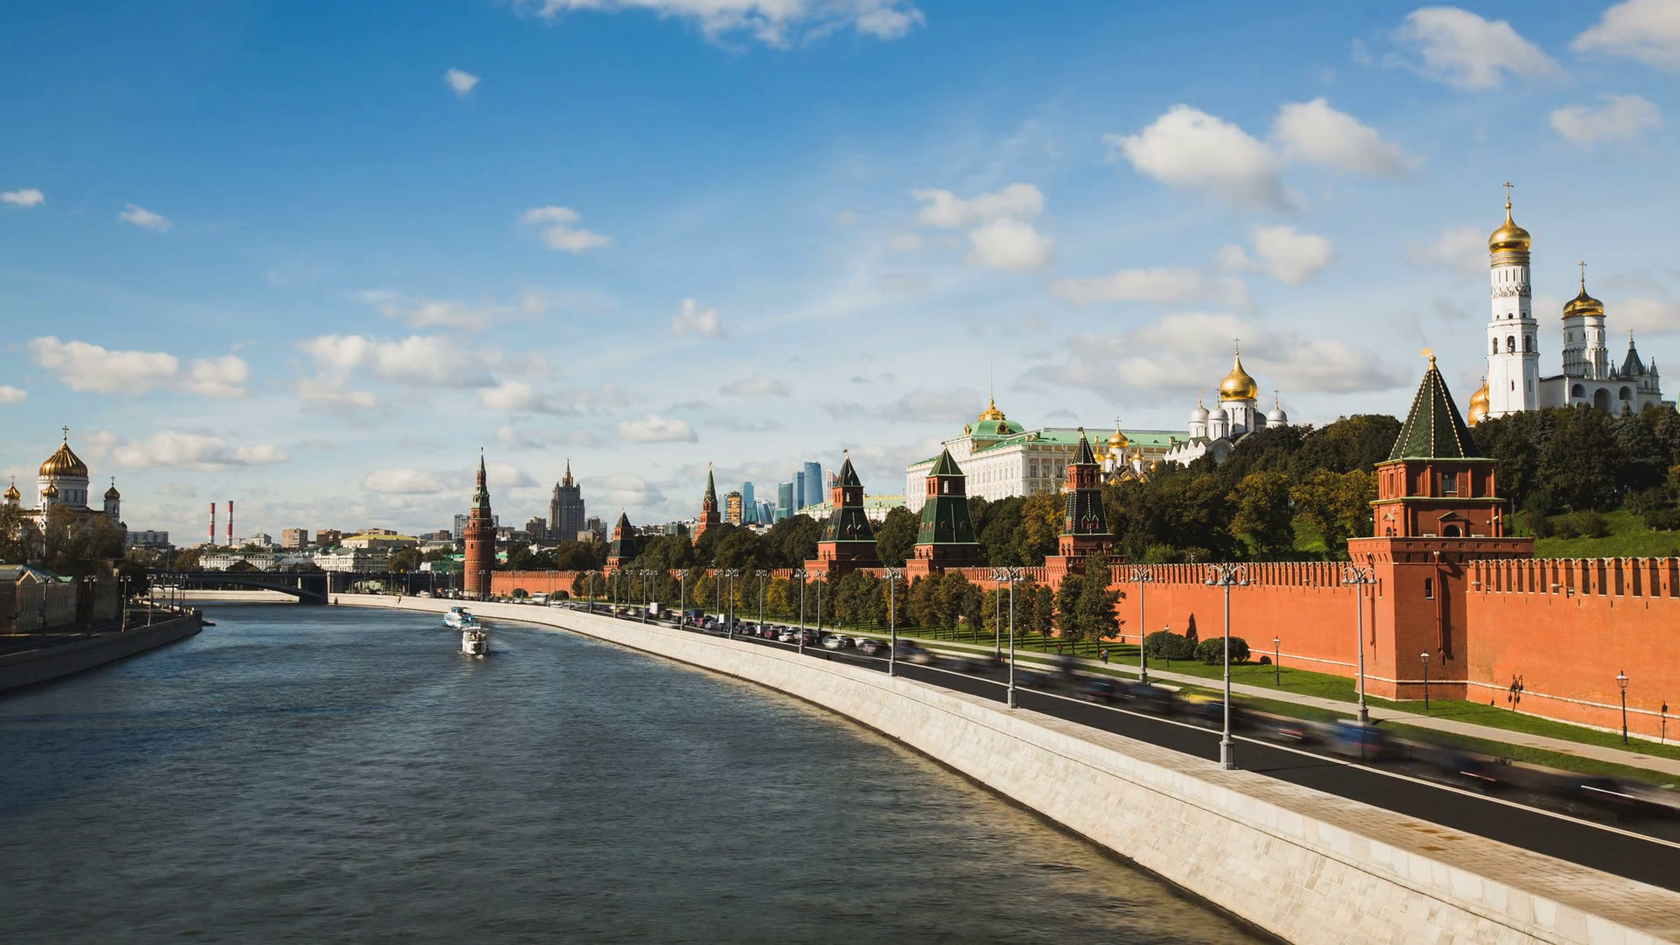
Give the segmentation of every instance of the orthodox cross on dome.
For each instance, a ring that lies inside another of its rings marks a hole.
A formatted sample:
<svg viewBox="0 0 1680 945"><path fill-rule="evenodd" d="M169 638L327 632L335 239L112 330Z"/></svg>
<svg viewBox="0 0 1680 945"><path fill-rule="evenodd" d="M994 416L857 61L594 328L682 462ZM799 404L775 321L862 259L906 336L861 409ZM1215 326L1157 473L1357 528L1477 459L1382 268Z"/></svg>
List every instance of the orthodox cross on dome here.
<svg viewBox="0 0 1680 945"><path fill-rule="evenodd" d="M1511 197L1511 192L1514 186L1513 184L1508 181L1503 184L1503 186L1507 192L1506 209L1510 210L1512 206Z"/></svg>
<svg viewBox="0 0 1680 945"><path fill-rule="evenodd" d="M64 425L61 430L63 437L64 442L67 443L68 435L68 427Z"/></svg>

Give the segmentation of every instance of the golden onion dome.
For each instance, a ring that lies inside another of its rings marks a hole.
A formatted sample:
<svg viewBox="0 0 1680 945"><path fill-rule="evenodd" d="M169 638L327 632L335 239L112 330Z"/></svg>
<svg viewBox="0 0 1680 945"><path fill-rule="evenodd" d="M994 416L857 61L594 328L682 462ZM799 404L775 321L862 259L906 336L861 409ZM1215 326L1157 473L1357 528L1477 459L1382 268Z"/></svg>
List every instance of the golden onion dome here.
<svg viewBox="0 0 1680 945"><path fill-rule="evenodd" d="M1240 351L1235 355L1233 369L1221 382L1219 389L1221 401L1239 401L1256 399L1258 391L1257 381L1244 370L1240 360Z"/></svg>
<svg viewBox="0 0 1680 945"><path fill-rule="evenodd" d="M1487 417L1490 405L1490 395L1488 385L1485 380L1483 384L1470 398L1466 421L1471 426L1475 426Z"/></svg>
<svg viewBox="0 0 1680 945"><path fill-rule="evenodd" d="M1605 310L1602 302L1590 296L1585 289L1583 277L1579 294L1564 306L1563 313L1564 318L1596 316L1603 316Z"/></svg>
<svg viewBox="0 0 1680 945"><path fill-rule="evenodd" d="M14 478L4 494L4 500L15 502L21 498L21 493L16 487Z"/></svg>
<svg viewBox="0 0 1680 945"><path fill-rule="evenodd" d="M990 399L988 408L979 415L978 419L981 421L1002 421L1006 420L1005 414L995 406L995 399Z"/></svg>
<svg viewBox="0 0 1680 945"><path fill-rule="evenodd" d="M1514 223L1511 213L1512 205L1508 199L1506 204L1507 218L1504 224L1490 235L1488 243L1490 253L1495 254L1506 252L1528 252L1531 247L1531 236L1528 231Z"/></svg>
<svg viewBox="0 0 1680 945"><path fill-rule="evenodd" d="M87 465L70 449L66 440L57 451L40 466L39 475L43 477L73 477L86 478L89 473Z"/></svg>
<svg viewBox="0 0 1680 945"><path fill-rule="evenodd" d="M103 496L106 500L120 499L120 494L115 486L113 477L110 487Z"/></svg>
<svg viewBox="0 0 1680 945"><path fill-rule="evenodd" d="M55 485L49 484L43 495L49 499L56 499L59 495L59 491Z"/></svg>
<svg viewBox="0 0 1680 945"><path fill-rule="evenodd" d="M1123 450L1130 442L1117 424L1115 431L1108 439L1107 444L1110 451L1114 451Z"/></svg>

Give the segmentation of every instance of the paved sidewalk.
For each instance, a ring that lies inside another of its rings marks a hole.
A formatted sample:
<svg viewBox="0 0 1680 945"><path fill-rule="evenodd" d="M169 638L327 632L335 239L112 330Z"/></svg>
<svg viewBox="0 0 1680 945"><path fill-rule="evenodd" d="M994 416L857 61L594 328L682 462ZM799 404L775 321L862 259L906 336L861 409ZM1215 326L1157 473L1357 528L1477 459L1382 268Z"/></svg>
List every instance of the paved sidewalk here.
<svg viewBox="0 0 1680 945"><path fill-rule="evenodd" d="M1434 717L1393 709L1371 706L1368 713L1373 720L1383 720L1502 743L1635 767L1680 776L1680 760L1646 754L1632 749L1625 750ZM1308 706L1353 715L1358 711L1355 703L1233 682L1232 693ZM1149 671L1151 679L1208 688L1221 688L1222 680L1172 672L1151 666ZM973 654L991 653L992 648L979 645L916 638L930 648ZM1103 663L1098 659L1075 658L1084 667L1138 675L1136 664ZM1016 657L1019 662L1052 663L1057 658L1035 652L1017 651Z"/></svg>

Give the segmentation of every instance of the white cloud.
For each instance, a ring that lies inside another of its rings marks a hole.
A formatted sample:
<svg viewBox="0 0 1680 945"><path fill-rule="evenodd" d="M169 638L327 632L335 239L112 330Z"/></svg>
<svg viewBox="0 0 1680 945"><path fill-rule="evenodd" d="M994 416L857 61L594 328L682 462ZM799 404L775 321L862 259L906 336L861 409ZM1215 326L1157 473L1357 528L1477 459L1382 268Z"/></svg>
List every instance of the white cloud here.
<svg viewBox="0 0 1680 945"><path fill-rule="evenodd" d="M464 97L468 95L480 81L480 77L456 68L450 68L444 75L445 83L459 96Z"/></svg>
<svg viewBox="0 0 1680 945"><path fill-rule="evenodd" d="M447 490L446 484L436 475L416 470L399 468L373 471L364 478L362 487L365 491L382 494L412 495L441 493Z"/></svg>
<svg viewBox="0 0 1680 945"><path fill-rule="evenodd" d="M717 338L722 336L724 332L720 316L716 310L701 307L697 301L691 298L684 298L677 314L672 317L670 324L671 332L675 335L694 334L709 338Z"/></svg>
<svg viewBox="0 0 1680 945"><path fill-rule="evenodd" d="M0 405L7 405L21 403L27 401L27 392L21 389L7 385L0 385Z"/></svg>
<svg viewBox="0 0 1680 945"><path fill-rule="evenodd" d="M497 442L512 450L544 450L558 446L596 446L600 444L599 438L585 430L575 429L562 431L546 430L522 430L510 425L503 425L496 430Z"/></svg>
<svg viewBox="0 0 1680 945"><path fill-rule="evenodd" d="M51 336L33 339L27 346L35 363L54 372L62 383L74 390L107 393L121 392L140 394L173 381L179 371L179 360L163 352L112 351L96 345L78 341L64 342Z"/></svg>
<svg viewBox="0 0 1680 945"><path fill-rule="evenodd" d="M968 232L971 246L968 261L981 266L1019 271L1027 271L1041 268L1051 260L1054 250L1053 240L1039 232L1029 223L1016 219L1004 217L980 225Z"/></svg>
<svg viewBox="0 0 1680 945"><path fill-rule="evenodd" d="M1618 301L1610 312L1617 327L1624 328L1646 335L1666 335L1680 332L1680 302L1640 297Z"/></svg>
<svg viewBox="0 0 1680 945"><path fill-rule="evenodd" d="M1475 90L1500 88L1506 74L1532 79L1540 79L1562 74L1562 68L1537 46L1517 33L1505 20L1489 21L1473 13L1453 7L1426 7L1410 13L1395 35L1401 43L1413 48L1423 59L1417 68L1422 75L1462 89Z"/></svg>
<svg viewBox="0 0 1680 945"><path fill-rule="evenodd" d="M884 40L897 40L925 22L924 14L909 0L516 0L517 6L547 20L576 11L616 12L626 10L643 10L657 13L661 18L674 17L694 20L708 39L716 42L735 34L746 34L771 47L787 47L796 42L808 42L847 28Z"/></svg>
<svg viewBox="0 0 1680 945"><path fill-rule="evenodd" d="M452 340L436 336L416 336L390 341L355 335L328 335L305 340L299 344L315 363L324 378L341 382L357 371L366 371L383 381L415 387L488 387L495 383L490 370L501 361L496 355L463 348Z"/></svg>
<svg viewBox="0 0 1680 945"><path fill-rule="evenodd" d="M540 227L545 244L551 249L580 254L591 249L609 246L613 243L612 237L593 232L578 225L582 220L581 215L567 207L549 205L528 210L521 216L522 222Z"/></svg>
<svg viewBox="0 0 1680 945"><path fill-rule="evenodd" d="M1117 301L1171 302L1207 300L1240 306L1248 303L1246 287L1241 279L1211 275L1203 270L1184 267L1128 269L1092 278L1059 280L1051 285L1050 292L1057 297L1078 304ZM1240 248L1228 247L1242 254Z"/></svg>
<svg viewBox="0 0 1680 945"><path fill-rule="evenodd" d="M1240 128L1188 105L1175 105L1136 135L1105 135L1113 159L1126 159L1138 172L1178 189L1206 191L1230 203L1293 211L1297 202L1281 182L1281 160L1271 147L1249 135Z"/></svg>
<svg viewBox="0 0 1680 945"><path fill-rule="evenodd" d="M202 396L220 398L240 398L246 395L244 385L250 374L247 362L232 354L210 359L196 359L190 363L187 374L182 380L180 386L186 392Z"/></svg>
<svg viewBox="0 0 1680 945"><path fill-rule="evenodd" d="M758 374L725 385L719 388L720 394L742 397L787 397L791 392L791 387L785 382L767 375Z"/></svg>
<svg viewBox="0 0 1680 945"><path fill-rule="evenodd" d="M1293 285L1309 281L1335 261L1336 253L1330 241L1322 236L1300 232L1291 226L1258 227L1253 234L1256 252L1265 261L1268 272L1281 281Z"/></svg>
<svg viewBox="0 0 1680 945"><path fill-rule="evenodd" d="M666 497L658 486L640 477L629 475L607 475L588 478L587 483L592 495L599 495L604 508L616 507L649 510L665 505Z"/></svg>
<svg viewBox="0 0 1680 945"><path fill-rule="evenodd" d="M1557 109L1550 114L1551 127L1575 145L1589 148L1601 142L1621 141L1638 137L1646 130L1662 125L1662 116L1658 106L1638 95L1623 95L1603 94L1598 97L1604 103L1601 107L1577 106Z"/></svg>
<svg viewBox="0 0 1680 945"><path fill-rule="evenodd" d="M378 398L372 392L349 388L343 379L324 376L319 376L299 382L292 390L303 400L326 408L355 410L370 409L378 406Z"/></svg>
<svg viewBox="0 0 1680 945"><path fill-rule="evenodd" d="M923 204L917 215L917 223L940 228L966 228L970 249L966 260L975 265L1021 271L1041 268L1053 257L1054 241L1025 220L1043 213L1044 197L1034 185L1016 182L996 191L964 199L944 189L920 189L912 191L912 196ZM919 236L914 245L920 246Z"/></svg>
<svg viewBox="0 0 1680 945"><path fill-rule="evenodd" d="M10 191L0 191L0 203L25 208L38 206L46 202L43 192L33 187Z"/></svg>
<svg viewBox="0 0 1680 945"><path fill-rule="evenodd" d="M626 420L617 424L618 434L627 441L639 443L694 442L698 439L695 430L685 421L674 418L667 418L651 413L639 420Z"/></svg>
<svg viewBox="0 0 1680 945"><path fill-rule="evenodd" d="M1225 245L1216 256L1216 267L1222 270L1253 271L1259 271L1260 267L1247 253L1241 246L1233 245Z"/></svg>
<svg viewBox="0 0 1680 945"><path fill-rule="evenodd" d="M479 391L479 398L482 405L488 408L516 413L538 413L556 415L574 415L580 412L578 403L563 396L541 392L527 382L510 380Z"/></svg>
<svg viewBox="0 0 1680 945"><path fill-rule="evenodd" d="M169 431L158 433L146 439L120 443L111 448L111 457L119 465L131 468L188 468L211 471L228 468L268 465L284 462L289 458L283 450L273 444L257 444L235 447L217 435Z"/></svg>
<svg viewBox="0 0 1680 945"><path fill-rule="evenodd" d="M1118 335L1084 334L1072 340L1069 351L1030 372L1032 377L1045 382L1087 388L1135 401L1158 400L1163 391L1212 390L1230 369L1230 351L1220 341L1241 338L1244 365L1267 390L1340 393L1391 389L1409 384L1413 377L1378 355L1333 339L1309 339L1293 331L1251 322L1228 314L1173 313L1152 324Z"/></svg>
<svg viewBox="0 0 1680 945"><path fill-rule="evenodd" d="M1323 97L1308 102L1286 104L1281 108L1272 130L1272 137L1287 156L1342 171L1378 175L1397 175L1415 169L1421 162L1406 155L1398 145L1383 141L1379 133L1353 116L1333 109Z"/></svg>
<svg viewBox="0 0 1680 945"><path fill-rule="evenodd" d="M145 209L129 202L118 216L119 220L130 223L136 226L160 232L166 232L173 226L173 222L168 218L160 214Z"/></svg>
<svg viewBox="0 0 1680 945"><path fill-rule="evenodd" d="M1408 254L1414 264L1443 265L1468 273L1482 272L1487 268L1487 234L1473 226L1443 229L1437 240L1426 246L1412 248Z"/></svg>
<svg viewBox="0 0 1680 945"><path fill-rule="evenodd" d="M912 232L900 232L892 235L888 240L888 246L899 253L914 253L922 249L924 245L924 241L920 235Z"/></svg>
<svg viewBox="0 0 1680 945"><path fill-rule="evenodd" d="M941 189L919 189L911 191L913 198L924 203L916 218L920 224L944 228L956 228L1005 217L1028 218L1038 216L1044 209L1044 196L1035 186L1023 183L1013 183L993 193L983 193L968 199L959 198L950 191Z"/></svg>
<svg viewBox="0 0 1680 945"><path fill-rule="evenodd" d="M1670 0L1627 0L1606 10L1597 24L1581 34L1572 42L1571 48L1577 52L1598 52L1629 57L1652 66L1670 69L1680 69L1680 6Z"/></svg>

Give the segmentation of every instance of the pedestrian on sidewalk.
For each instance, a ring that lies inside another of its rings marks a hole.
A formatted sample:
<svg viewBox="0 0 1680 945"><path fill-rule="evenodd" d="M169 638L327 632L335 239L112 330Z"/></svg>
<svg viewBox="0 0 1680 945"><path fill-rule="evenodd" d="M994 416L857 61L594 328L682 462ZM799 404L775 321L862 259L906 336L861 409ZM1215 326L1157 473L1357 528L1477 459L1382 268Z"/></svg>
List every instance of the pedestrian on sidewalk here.
<svg viewBox="0 0 1680 945"><path fill-rule="evenodd" d="M1109 650L1106 647L1102 649L1100 656L1102 661L1106 666L1109 662Z"/></svg>
<svg viewBox="0 0 1680 945"><path fill-rule="evenodd" d="M1057 654L1061 656L1063 649L1063 642L1058 641L1056 645Z"/></svg>

